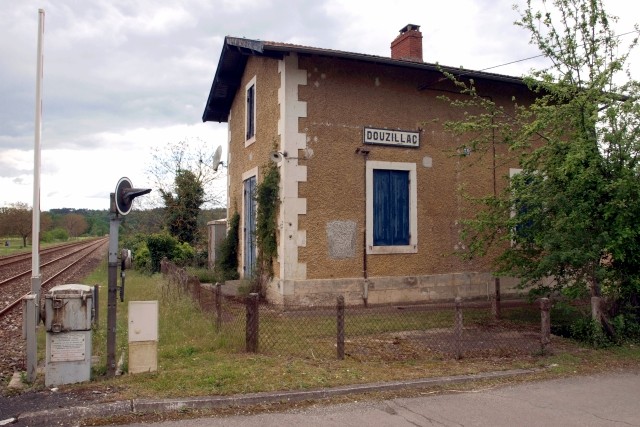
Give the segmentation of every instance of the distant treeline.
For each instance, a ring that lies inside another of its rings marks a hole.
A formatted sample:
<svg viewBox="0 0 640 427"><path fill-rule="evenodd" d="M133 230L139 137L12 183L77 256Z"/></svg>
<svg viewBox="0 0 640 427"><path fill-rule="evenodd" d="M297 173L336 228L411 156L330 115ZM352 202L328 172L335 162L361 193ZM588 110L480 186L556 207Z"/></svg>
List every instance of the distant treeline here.
<svg viewBox="0 0 640 427"><path fill-rule="evenodd" d="M110 214L108 210L100 210L61 208L42 212L40 218L41 241L53 241L84 236L103 236L109 233ZM32 218L32 209L25 204L14 204L6 207L0 207L0 237L21 237L24 246L31 240ZM132 210L123 220L121 226L121 232L124 236L136 234L149 234L162 232L165 222L165 207L145 210ZM208 221L226 217L226 208L217 208L215 209L202 209L198 217L198 221L202 243L207 239L206 226Z"/></svg>

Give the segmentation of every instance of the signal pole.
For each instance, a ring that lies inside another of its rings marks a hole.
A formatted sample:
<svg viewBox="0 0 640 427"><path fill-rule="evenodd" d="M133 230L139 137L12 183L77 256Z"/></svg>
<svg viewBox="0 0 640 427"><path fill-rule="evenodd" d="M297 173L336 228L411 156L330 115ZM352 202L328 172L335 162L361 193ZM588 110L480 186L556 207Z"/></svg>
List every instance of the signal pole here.
<svg viewBox="0 0 640 427"><path fill-rule="evenodd" d="M151 189L140 189L132 188L131 181L127 178L123 177L118 182L115 193L110 193L110 226L108 260L108 289L107 312L107 376L114 377L116 370L116 329L117 325L116 321L117 311L117 278L118 256L119 227L122 220L121 216L126 216L131 210L134 198L151 192ZM121 297L123 297L124 288L121 291Z"/></svg>

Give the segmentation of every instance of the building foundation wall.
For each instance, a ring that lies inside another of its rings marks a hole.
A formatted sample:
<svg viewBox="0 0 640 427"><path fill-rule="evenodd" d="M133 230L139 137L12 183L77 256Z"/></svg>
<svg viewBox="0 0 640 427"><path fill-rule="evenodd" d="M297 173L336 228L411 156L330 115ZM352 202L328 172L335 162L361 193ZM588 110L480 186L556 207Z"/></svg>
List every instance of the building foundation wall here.
<svg viewBox="0 0 640 427"><path fill-rule="evenodd" d="M388 277L374 277L368 279L367 304L408 304L451 301L457 297L469 300L489 300L495 296L494 276L489 273L477 272L466 272L418 276ZM321 306L334 305L337 295L344 295L346 305L364 305L365 278L347 278L343 279L281 280L274 280L268 285L266 295L268 302L286 306ZM527 292L517 288L518 280L511 278L501 278L501 295L505 298L515 298Z"/></svg>

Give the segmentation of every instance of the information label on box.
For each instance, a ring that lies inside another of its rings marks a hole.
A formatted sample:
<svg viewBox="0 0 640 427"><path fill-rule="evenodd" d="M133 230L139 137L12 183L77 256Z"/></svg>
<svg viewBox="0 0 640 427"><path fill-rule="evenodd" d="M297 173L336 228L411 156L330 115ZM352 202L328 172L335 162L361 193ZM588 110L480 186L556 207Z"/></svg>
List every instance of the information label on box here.
<svg viewBox="0 0 640 427"><path fill-rule="evenodd" d="M85 359L85 336L84 332L77 333L71 332L54 334L51 336L50 347L50 354L51 362L82 361Z"/></svg>

